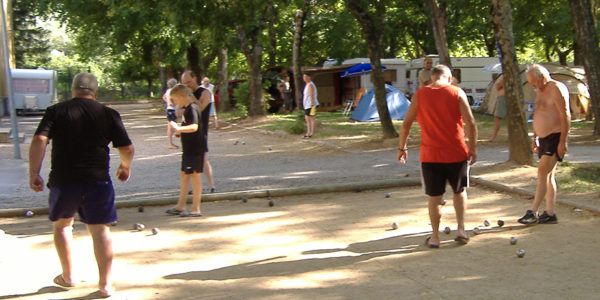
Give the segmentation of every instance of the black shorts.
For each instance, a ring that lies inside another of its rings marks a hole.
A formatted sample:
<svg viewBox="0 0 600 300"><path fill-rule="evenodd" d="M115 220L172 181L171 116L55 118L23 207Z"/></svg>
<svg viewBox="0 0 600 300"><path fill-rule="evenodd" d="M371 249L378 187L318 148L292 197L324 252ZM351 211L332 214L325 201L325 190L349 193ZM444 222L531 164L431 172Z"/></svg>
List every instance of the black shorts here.
<svg viewBox="0 0 600 300"><path fill-rule="evenodd" d="M552 156L556 155L558 162L562 162L563 158L558 155L557 151L560 140L561 133L554 133L542 138L538 137L537 144L538 142L538 158L540 158L544 155Z"/></svg>
<svg viewBox="0 0 600 300"><path fill-rule="evenodd" d="M467 159L466 161L455 163L421 163L422 175L422 182L426 195L434 197L444 195L447 181L450 184L454 193L459 193L463 192L465 188L469 186L469 165Z"/></svg>
<svg viewBox="0 0 600 300"><path fill-rule="evenodd" d="M176 121L177 119L176 114L174 109L167 109L166 114L168 122L169 121Z"/></svg>
<svg viewBox="0 0 600 300"><path fill-rule="evenodd" d="M117 221L117 216L115 202L115 194L111 181L97 181L99 182L64 184L50 187L49 200L49 219L54 222L62 218L69 218L74 217L75 213L78 213L82 222L86 224L108 224Z"/></svg>
<svg viewBox="0 0 600 300"><path fill-rule="evenodd" d="M183 154L182 156L182 160L181 171L185 173L186 174L191 174L195 172L198 173L203 173L203 169L205 157L204 153L195 155Z"/></svg>
<svg viewBox="0 0 600 300"><path fill-rule="evenodd" d="M305 117L306 116L315 116L316 114L316 106L314 106L312 107L304 110Z"/></svg>

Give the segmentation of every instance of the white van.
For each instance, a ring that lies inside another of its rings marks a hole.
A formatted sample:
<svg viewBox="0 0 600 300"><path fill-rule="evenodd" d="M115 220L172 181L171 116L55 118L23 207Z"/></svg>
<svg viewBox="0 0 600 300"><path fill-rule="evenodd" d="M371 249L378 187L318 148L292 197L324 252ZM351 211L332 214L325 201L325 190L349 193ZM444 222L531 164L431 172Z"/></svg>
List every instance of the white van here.
<svg viewBox="0 0 600 300"><path fill-rule="evenodd" d="M57 91L57 72L53 70L31 69L11 69L12 78L13 92L15 108L19 113L27 112L42 111L48 107L58 102Z"/></svg>
<svg viewBox="0 0 600 300"><path fill-rule="evenodd" d="M485 71L484 67L495 63L499 63L499 57L457 57L451 59L453 76L457 78L460 86L468 96L470 104L479 103L483 100L488 86L492 80L492 72ZM409 94L411 95L415 93L418 85L418 73L423 67L423 58L418 58L410 61L406 76L408 80ZM439 64L439 55L428 55L433 61L433 65Z"/></svg>
<svg viewBox="0 0 600 300"><path fill-rule="evenodd" d="M408 92L408 89L406 77L408 64L405 60L394 58L385 58L381 59L381 63L385 68L383 71L384 80L387 81L404 93ZM367 89L368 90L372 88L373 84L371 81L371 74L368 73L360 76L360 82L359 86ZM342 65L354 65L360 63L370 63L370 58L354 58L343 61Z"/></svg>

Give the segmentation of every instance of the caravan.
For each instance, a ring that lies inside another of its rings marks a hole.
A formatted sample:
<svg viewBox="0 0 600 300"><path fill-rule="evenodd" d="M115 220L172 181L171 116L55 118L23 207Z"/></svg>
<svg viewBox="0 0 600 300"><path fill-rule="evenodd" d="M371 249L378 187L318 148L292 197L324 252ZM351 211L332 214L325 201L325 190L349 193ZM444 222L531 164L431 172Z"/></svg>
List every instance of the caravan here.
<svg viewBox="0 0 600 300"><path fill-rule="evenodd" d="M19 112L24 112L41 111L57 102L57 73L53 70L29 69L11 69L12 81L15 109Z"/></svg>
<svg viewBox="0 0 600 300"><path fill-rule="evenodd" d="M486 94L487 88L492 79L492 73L484 70L484 67L499 62L499 58L495 57L455 57L451 58L453 76L458 80L460 87L464 90L468 97L471 104L481 102ZM411 60L406 73L408 81L408 92L411 96L416 92L418 81L418 73L423 67L423 58L420 58ZM438 64L440 58L436 55L430 55L434 65Z"/></svg>

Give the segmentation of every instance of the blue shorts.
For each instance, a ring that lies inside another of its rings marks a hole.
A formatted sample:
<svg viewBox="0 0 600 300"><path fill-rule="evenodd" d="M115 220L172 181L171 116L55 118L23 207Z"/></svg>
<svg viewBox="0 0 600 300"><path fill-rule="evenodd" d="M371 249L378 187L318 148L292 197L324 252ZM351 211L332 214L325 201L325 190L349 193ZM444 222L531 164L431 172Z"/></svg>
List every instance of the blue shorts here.
<svg viewBox="0 0 600 300"><path fill-rule="evenodd" d="M169 121L177 121L176 113L175 109L167 109L166 113L168 122Z"/></svg>
<svg viewBox="0 0 600 300"><path fill-rule="evenodd" d="M82 222L86 224L108 224L117 221L114 190L111 181L101 181L97 182L68 184L50 187L49 202L49 219L54 222L62 218L69 218L74 217L75 213L78 213Z"/></svg>

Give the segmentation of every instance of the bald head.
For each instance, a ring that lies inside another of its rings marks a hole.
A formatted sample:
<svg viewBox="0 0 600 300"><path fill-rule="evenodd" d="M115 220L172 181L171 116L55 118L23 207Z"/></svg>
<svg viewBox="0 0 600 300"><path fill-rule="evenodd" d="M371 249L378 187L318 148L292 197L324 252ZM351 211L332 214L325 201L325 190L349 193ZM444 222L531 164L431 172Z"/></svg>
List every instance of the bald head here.
<svg viewBox="0 0 600 300"><path fill-rule="evenodd" d="M452 75L451 71L447 66L440 64L436 65L432 69L431 77L433 82L444 83L451 83L452 81Z"/></svg>
<svg viewBox="0 0 600 300"><path fill-rule="evenodd" d="M197 76L194 71L189 70L185 70L182 74L180 82L188 87L193 90L196 90L199 85Z"/></svg>
<svg viewBox="0 0 600 300"><path fill-rule="evenodd" d="M97 79L93 74L89 73L78 73L73 79L71 91L73 97L96 99L98 88L98 83Z"/></svg>

